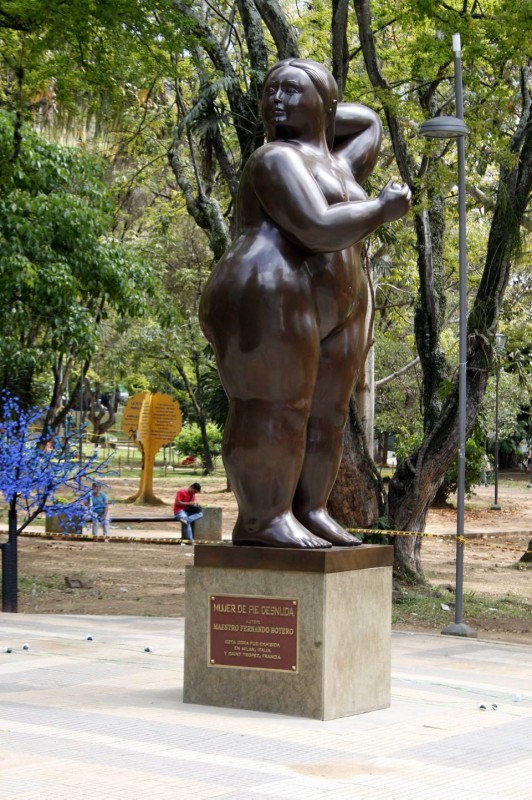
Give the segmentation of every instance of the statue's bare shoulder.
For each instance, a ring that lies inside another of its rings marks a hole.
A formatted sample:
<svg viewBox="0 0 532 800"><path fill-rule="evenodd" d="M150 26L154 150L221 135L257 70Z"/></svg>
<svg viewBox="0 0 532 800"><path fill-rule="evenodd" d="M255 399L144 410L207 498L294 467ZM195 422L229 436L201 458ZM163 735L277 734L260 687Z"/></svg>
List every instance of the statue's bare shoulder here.
<svg viewBox="0 0 532 800"><path fill-rule="evenodd" d="M245 171L252 174L254 180L270 176L275 177L285 176L286 181L293 170L306 169L304 157L301 151L289 142L281 141L267 142L255 151L248 160Z"/></svg>

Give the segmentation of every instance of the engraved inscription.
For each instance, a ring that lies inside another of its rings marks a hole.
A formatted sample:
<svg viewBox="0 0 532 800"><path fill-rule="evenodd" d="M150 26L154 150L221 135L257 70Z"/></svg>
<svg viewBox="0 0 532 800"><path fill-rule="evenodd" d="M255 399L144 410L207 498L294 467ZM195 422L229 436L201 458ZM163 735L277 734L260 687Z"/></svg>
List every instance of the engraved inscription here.
<svg viewBox="0 0 532 800"><path fill-rule="evenodd" d="M232 596L210 595L209 600L209 666L298 672L298 600L286 598Z"/></svg>

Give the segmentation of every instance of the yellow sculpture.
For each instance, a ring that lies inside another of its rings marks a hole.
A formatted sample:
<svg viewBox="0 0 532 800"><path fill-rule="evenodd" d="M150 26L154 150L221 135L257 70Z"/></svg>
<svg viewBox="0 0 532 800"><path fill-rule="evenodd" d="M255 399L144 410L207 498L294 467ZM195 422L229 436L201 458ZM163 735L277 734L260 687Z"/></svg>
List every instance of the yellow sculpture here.
<svg viewBox="0 0 532 800"><path fill-rule="evenodd" d="M180 431L182 426L182 418L179 404L168 395L160 393L152 394L148 392L141 392L128 399L122 420L122 429L142 452L142 468L139 490L125 501L129 503L153 505L160 505L164 503L153 494L153 471L156 452L163 446L171 442Z"/></svg>

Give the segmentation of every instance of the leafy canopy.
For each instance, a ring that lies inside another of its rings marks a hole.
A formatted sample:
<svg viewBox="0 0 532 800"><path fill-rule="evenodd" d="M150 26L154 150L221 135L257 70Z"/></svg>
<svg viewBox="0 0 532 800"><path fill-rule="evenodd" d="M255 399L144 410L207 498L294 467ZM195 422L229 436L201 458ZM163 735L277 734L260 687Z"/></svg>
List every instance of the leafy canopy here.
<svg viewBox="0 0 532 800"><path fill-rule="evenodd" d="M199 459L203 458L204 450L201 434L201 431L197 423L185 426L176 438L174 443L179 452L186 456L192 456ZM222 431L213 423L208 423L206 427L210 450L212 455L216 457L221 454Z"/></svg>
<svg viewBox="0 0 532 800"><path fill-rule="evenodd" d="M0 111L0 278L2 286L0 301L0 326L4 334L0 343L0 374L6 387L20 373L47 369L59 355L70 353L83 357L94 350L97 340L97 322L112 308L121 316L141 314L153 284L148 268L133 258L128 248L110 237L113 207L104 180L104 165L102 161L81 151L59 146L46 141L30 128L24 128L18 157L14 156L14 120L12 115Z"/></svg>

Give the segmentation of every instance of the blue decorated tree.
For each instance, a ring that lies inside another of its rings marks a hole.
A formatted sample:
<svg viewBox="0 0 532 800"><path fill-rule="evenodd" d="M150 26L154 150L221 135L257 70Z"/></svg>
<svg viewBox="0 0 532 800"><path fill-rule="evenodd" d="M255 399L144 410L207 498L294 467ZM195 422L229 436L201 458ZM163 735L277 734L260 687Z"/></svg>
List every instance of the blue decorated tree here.
<svg viewBox="0 0 532 800"><path fill-rule="evenodd" d="M8 506L8 539L0 544L2 555L2 611L16 612L18 608L17 598L18 586L18 559L17 546L18 536L42 511L49 515L60 514L73 527L76 519L87 513L86 505L94 482L101 482L107 470L107 462L99 463L95 456L81 459L79 449L80 429L72 429L61 436L51 430L43 432L42 425L46 410L36 407L24 410L17 398L4 393L0 396L0 495Z"/></svg>

